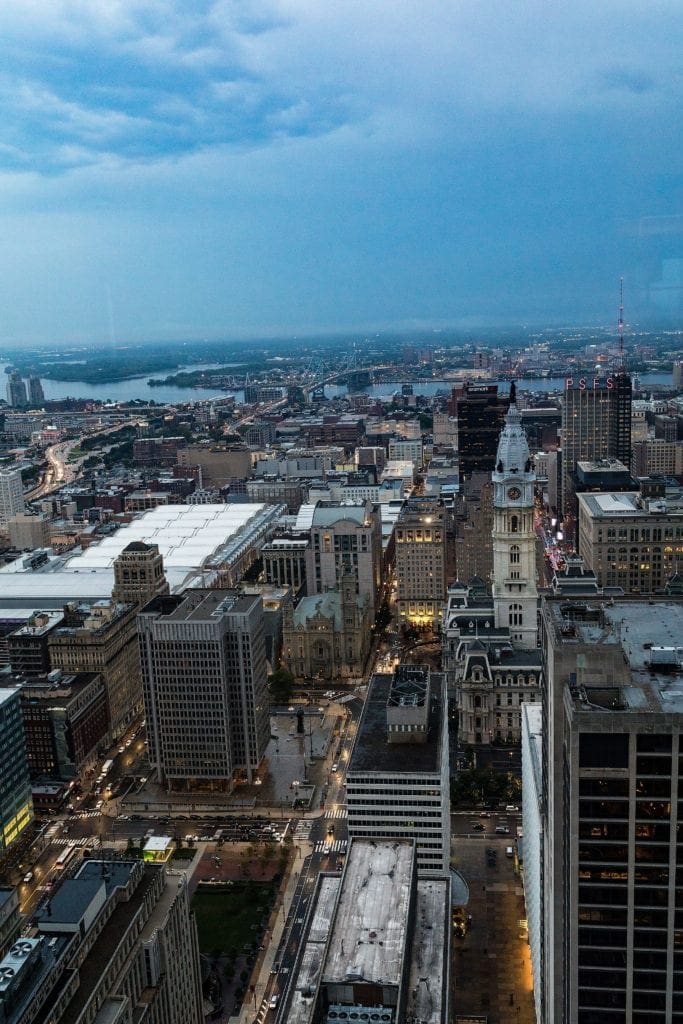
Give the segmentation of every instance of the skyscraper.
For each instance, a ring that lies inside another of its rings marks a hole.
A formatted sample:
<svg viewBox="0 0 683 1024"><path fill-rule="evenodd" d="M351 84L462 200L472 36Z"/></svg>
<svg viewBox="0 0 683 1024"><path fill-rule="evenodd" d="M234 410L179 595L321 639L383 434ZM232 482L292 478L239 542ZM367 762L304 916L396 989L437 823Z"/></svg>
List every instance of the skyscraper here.
<svg viewBox="0 0 683 1024"><path fill-rule="evenodd" d="M507 398L498 394L498 386L494 384L474 384L466 383L460 388L454 388L449 405L449 413L457 419L457 443L461 478L476 470L490 472L494 467L499 435L504 423L507 406Z"/></svg>
<svg viewBox="0 0 683 1024"><path fill-rule="evenodd" d="M28 404L26 386L18 370L12 370L9 375L6 387L7 399L8 404L14 408L20 408L24 407Z"/></svg>
<svg viewBox="0 0 683 1024"><path fill-rule="evenodd" d="M515 384L511 386L510 403L497 451L495 469L492 475L494 520L493 529L493 592L496 627L509 627L512 641L516 646L532 649L537 646L536 536L534 530L534 486L536 478L525 433L521 425L521 415L516 405Z"/></svg>
<svg viewBox="0 0 683 1024"><path fill-rule="evenodd" d="M138 621L144 698L150 761L168 790L205 790L231 791L235 772L244 772L250 782L263 756L270 736L262 598L230 591L196 589L180 595L155 597L139 614Z"/></svg>
<svg viewBox="0 0 683 1024"><path fill-rule="evenodd" d="M681 1024L683 1020L683 741L683 666L680 643L683 627L683 605L680 601L588 598L570 601L562 596L543 601L544 683L540 827L524 837L525 859L538 866L526 880L541 890L528 895L540 933L531 937L535 986L539 986L543 1024Z"/></svg>
<svg viewBox="0 0 683 1024"><path fill-rule="evenodd" d="M0 860L6 852L22 835L33 819L33 812L28 761L21 711L19 690L13 689L0 689Z"/></svg>
<svg viewBox="0 0 683 1024"><path fill-rule="evenodd" d="M7 530L9 519L24 511L24 502L21 472L19 469L0 470L0 528Z"/></svg>
<svg viewBox="0 0 683 1024"><path fill-rule="evenodd" d="M30 406L42 406L45 400L45 397L42 385L39 377L35 376L30 376L28 384L28 398Z"/></svg>
<svg viewBox="0 0 683 1024"><path fill-rule="evenodd" d="M574 475L578 461L593 461L609 458L617 458L630 468L631 458L631 413L632 387L630 375L622 372L605 378L567 378L565 388L562 421L563 485L563 507L565 519L570 518L569 531L576 519Z"/></svg>

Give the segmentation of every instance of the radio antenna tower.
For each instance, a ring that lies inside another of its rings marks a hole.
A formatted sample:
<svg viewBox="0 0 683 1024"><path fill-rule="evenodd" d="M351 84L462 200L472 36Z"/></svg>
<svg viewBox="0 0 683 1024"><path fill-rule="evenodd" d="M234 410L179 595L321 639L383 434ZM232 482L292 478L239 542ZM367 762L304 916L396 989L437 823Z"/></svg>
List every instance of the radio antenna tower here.
<svg viewBox="0 0 683 1024"><path fill-rule="evenodd" d="M619 358L618 373L625 374L624 336L623 295L623 275L620 279L620 301L618 322L619 346Z"/></svg>

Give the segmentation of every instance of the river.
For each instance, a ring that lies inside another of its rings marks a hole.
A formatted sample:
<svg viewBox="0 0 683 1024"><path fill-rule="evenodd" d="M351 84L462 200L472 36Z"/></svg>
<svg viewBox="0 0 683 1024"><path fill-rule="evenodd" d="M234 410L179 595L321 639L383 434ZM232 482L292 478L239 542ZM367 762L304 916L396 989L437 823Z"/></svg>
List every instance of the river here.
<svg viewBox="0 0 683 1024"><path fill-rule="evenodd" d="M170 385L151 387L147 384L151 375L159 378L163 374L157 373L131 378L124 381L99 385L76 381L58 381L41 378L46 400L60 400L67 397L124 403L135 399L152 400L159 404L176 404L222 397L232 395L240 403L243 399L243 390L234 391L215 389L183 388ZM564 378L546 378L529 380L523 379L517 382L519 389L539 392L560 391L564 388ZM413 383L414 395L432 396L439 392L447 393L459 382L455 380L435 380ZM387 399L401 389L401 380L376 384L362 390L376 398ZM641 387L672 385L671 373L644 373L639 375ZM347 393L346 386L326 385L325 392L327 398L339 397ZM195 364L183 367L183 371L211 369L223 364ZM501 389L509 389L509 382L499 382ZM8 364L0 362L0 373ZM480 383L495 383L482 380L476 380ZM0 374L0 383L4 380Z"/></svg>

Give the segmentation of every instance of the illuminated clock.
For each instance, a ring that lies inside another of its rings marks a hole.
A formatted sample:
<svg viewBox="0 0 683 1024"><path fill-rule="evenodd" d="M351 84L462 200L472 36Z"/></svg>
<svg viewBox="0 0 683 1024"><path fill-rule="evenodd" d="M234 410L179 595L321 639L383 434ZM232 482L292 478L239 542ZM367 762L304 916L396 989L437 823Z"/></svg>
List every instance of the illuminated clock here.
<svg viewBox="0 0 683 1024"><path fill-rule="evenodd" d="M507 492L508 498L512 500L516 500L520 498L521 492L519 488L515 486L509 488Z"/></svg>

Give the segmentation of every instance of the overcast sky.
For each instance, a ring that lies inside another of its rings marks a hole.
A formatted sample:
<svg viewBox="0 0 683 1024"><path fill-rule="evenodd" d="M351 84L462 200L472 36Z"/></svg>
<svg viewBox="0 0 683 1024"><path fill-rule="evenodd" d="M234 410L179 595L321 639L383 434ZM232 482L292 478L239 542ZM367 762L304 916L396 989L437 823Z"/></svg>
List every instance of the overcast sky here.
<svg viewBox="0 0 683 1024"><path fill-rule="evenodd" d="M212 337L388 327L586 320L608 324L617 319L619 275L625 276L627 320L645 323L683 312L682 92L683 6L680 0L577 0L561 4L524 0L0 0L0 343Z"/></svg>

